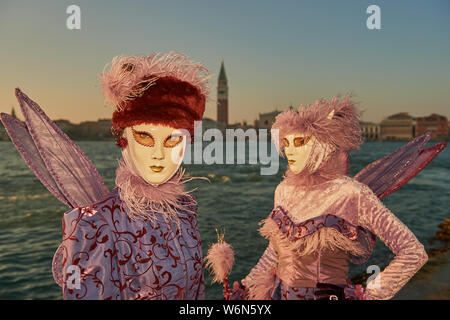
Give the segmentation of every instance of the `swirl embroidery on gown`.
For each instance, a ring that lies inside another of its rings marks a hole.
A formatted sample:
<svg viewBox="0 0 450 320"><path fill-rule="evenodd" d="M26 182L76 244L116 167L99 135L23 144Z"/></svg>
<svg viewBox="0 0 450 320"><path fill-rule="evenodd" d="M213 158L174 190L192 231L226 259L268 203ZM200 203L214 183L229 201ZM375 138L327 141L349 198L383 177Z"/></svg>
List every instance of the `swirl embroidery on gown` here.
<svg viewBox="0 0 450 320"><path fill-rule="evenodd" d="M186 211L179 211L180 224L181 228L159 213L155 222L137 222L130 219L122 210L121 202L116 193L94 206L75 209L65 215L63 222L62 267L63 271L70 265L80 266L81 274L81 289L64 288L65 297L79 299L196 299L204 295L203 282L201 241L197 226L196 216ZM191 206L189 199L180 199L186 207ZM64 272L66 281L69 275Z"/></svg>

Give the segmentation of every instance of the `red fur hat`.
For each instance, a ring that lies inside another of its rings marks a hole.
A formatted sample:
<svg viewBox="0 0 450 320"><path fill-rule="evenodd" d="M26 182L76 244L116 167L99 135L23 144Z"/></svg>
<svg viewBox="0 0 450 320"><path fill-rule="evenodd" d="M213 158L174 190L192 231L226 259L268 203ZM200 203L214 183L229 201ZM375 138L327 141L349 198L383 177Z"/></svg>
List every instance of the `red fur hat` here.
<svg viewBox="0 0 450 320"><path fill-rule="evenodd" d="M170 76L160 78L144 92L143 96L127 102L123 108L113 113L112 121L115 128L124 128L144 123L161 124L176 128L187 129L193 136L194 122L202 119L205 108L205 96L195 87L187 82L178 79Z"/></svg>
<svg viewBox="0 0 450 320"><path fill-rule="evenodd" d="M131 56L119 56L114 58L110 66L105 67L105 71L100 76L105 97L115 108L112 119L113 125L112 131L119 140L123 130L127 127L145 123L160 124L180 129L188 130L192 137L194 132L194 122L202 119L205 108L206 98L209 92L208 84L209 74L207 69L200 64L194 63L185 55L173 52L165 54L153 54L145 57Z"/></svg>

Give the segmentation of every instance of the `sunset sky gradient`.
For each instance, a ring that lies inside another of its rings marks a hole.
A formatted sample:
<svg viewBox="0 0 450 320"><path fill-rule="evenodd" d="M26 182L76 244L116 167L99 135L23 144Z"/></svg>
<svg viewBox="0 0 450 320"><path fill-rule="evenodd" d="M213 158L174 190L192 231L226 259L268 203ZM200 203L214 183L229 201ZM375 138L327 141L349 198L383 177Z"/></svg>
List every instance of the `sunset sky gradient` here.
<svg viewBox="0 0 450 320"><path fill-rule="evenodd" d="M68 119L73 123L111 117L112 108L104 106L98 76L115 55L146 54L173 50L183 52L196 61L200 61L213 73L211 99L208 103L205 116L216 120L216 88L221 59L224 58L229 87L229 112L230 122L246 120L252 125L258 114L314 102L319 97L329 98L337 94L353 93L364 112L363 120L379 122L388 115L399 112L408 112L415 117L436 113L450 117L450 1L373 1L356 0L340 1L260 0L120 1L17 1L1 0L0 5L0 111L10 113L12 107L18 108L13 89L19 87L42 107L52 119ZM66 25L66 9L71 3L81 6L81 30L67 30ZM366 26L366 7L375 3L381 7L381 30L368 30Z"/></svg>

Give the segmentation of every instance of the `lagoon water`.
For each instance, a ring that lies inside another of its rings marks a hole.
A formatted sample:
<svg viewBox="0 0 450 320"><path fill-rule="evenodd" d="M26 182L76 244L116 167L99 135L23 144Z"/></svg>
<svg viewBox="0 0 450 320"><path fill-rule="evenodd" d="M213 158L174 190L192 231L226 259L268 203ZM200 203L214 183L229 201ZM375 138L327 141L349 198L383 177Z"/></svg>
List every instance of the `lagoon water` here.
<svg viewBox="0 0 450 320"><path fill-rule="evenodd" d="M62 299L61 289L54 282L51 270L52 257L61 240L61 221L63 213L69 209L48 192L30 170L10 142L0 142L1 151L0 158L0 299ZM260 176L260 165L245 164L241 165L186 165L186 172L192 176L205 176L210 178L210 182L198 180L188 183L188 189L198 188L194 193L199 204L198 223L203 242L203 251L205 255L209 245L217 240L215 228L225 228L227 241L234 246L236 262L229 283L243 278L256 263L268 243L258 233L258 222L271 212L273 205L273 193L286 168L286 159L281 159L278 174L270 176ZM412 230L428 250L443 245L436 240L432 240L438 225L445 217L449 217L450 197L450 149L446 148L427 168L397 192L383 199L384 204L393 212ZM109 188L114 187L116 160L120 155L118 148L111 142L77 142L94 163ZM350 176L354 175L366 165L400 147L403 142L368 142L363 144L361 150L353 153L350 159ZM365 272L369 265L385 266L394 256L382 242L377 240L373 255L366 264L351 267L350 276ZM206 299L222 299L222 289L220 285L212 285L206 271Z"/></svg>

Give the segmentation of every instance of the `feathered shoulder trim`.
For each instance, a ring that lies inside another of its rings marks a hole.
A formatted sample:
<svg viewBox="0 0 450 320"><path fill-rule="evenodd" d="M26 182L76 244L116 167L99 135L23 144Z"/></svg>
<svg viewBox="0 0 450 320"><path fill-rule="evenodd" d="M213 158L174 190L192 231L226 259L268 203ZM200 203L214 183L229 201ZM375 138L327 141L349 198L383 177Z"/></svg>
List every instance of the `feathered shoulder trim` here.
<svg viewBox="0 0 450 320"><path fill-rule="evenodd" d="M259 231L262 236L269 240L280 250L288 250L294 252L298 257L312 254L317 251L328 250L332 251L341 250L349 254L351 260L355 262L366 261L371 254L374 242L373 235L368 231L360 227L356 227L340 217L334 215L328 214L309 219L301 223L294 223L283 209L282 207L275 208L267 219L261 221L262 226Z"/></svg>

